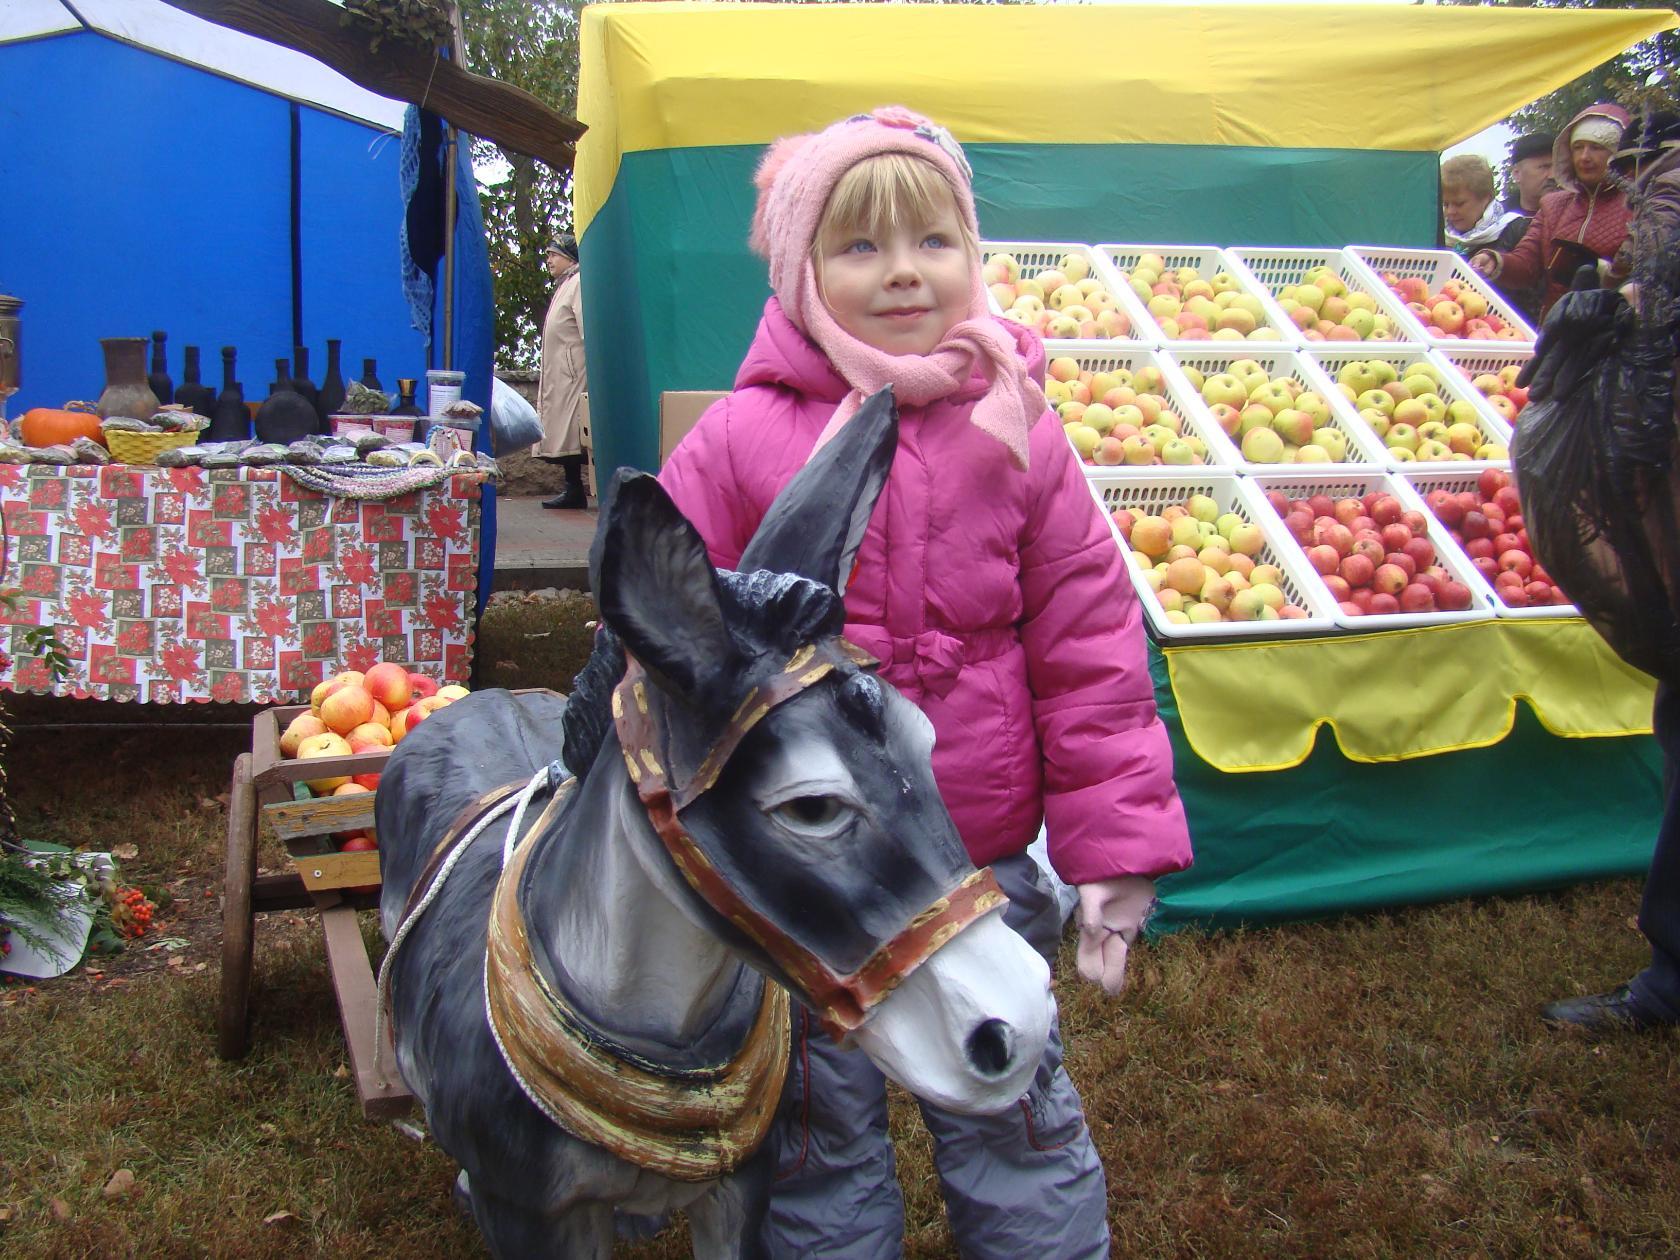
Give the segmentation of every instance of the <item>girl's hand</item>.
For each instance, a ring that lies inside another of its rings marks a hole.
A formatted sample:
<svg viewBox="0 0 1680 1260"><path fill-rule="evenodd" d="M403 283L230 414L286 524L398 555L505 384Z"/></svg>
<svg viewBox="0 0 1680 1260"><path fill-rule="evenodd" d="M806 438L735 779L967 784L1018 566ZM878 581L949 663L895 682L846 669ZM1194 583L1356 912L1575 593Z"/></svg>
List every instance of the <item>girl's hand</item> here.
<svg viewBox="0 0 1680 1260"><path fill-rule="evenodd" d="M1491 278L1494 274L1498 266L1497 255L1491 251L1484 250L1476 253L1469 260L1470 266L1480 275Z"/></svg>
<svg viewBox="0 0 1680 1260"><path fill-rule="evenodd" d="M1129 946L1136 938L1154 898L1154 880L1144 877L1121 877L1079 885L1079 938L1077 952L1078 972L1085 980L1100 984L1106 993L1114 996L1122 990Z"/></svg>

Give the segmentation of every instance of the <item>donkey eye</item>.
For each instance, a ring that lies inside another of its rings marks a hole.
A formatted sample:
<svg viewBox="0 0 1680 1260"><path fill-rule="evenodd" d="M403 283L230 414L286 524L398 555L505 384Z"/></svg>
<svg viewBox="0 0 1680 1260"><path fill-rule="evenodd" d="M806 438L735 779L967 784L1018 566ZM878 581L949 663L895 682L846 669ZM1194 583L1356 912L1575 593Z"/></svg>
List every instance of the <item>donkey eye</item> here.
<svg viewBox="0 0 1680 1260"><path fill-rule="evenodd" d="M778 821L796 832L829 832L834 830L850 816L850 808L840 797L829 795L806 795L790 799L774 807L771 811Z"/></svg>

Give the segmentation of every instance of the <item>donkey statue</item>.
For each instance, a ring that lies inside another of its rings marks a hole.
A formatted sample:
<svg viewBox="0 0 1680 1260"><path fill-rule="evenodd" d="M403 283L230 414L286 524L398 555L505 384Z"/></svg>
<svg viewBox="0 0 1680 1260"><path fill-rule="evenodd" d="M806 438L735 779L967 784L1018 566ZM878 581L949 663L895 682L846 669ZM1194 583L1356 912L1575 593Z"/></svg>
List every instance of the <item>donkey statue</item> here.
<svg viewBox="0 0 1680 1260"><path fill-rule="evenodd" d="M463 1167L457 1185L497 1257L608 1257L615 1219L687 1212L698 1258L757 1256L772 1170L758 1150L776 1110L789 1056L789 993L915 1095L959 1111L1002 1111L1027 1090L1045 1046L1050 1015L1048 967L1002 920L1003 898L989 872L973 869L931 776L932 729L917 709L873 674L874 660L842 638L844 585L896 448L897 414L888 390L874 396L778 497L734 573L714 569L701 539L651 476L621 471L610 485L590 561L603 629L570 698L485 690L436 713L393 753L377 794L387 958L381 977L399 1070L424 1105L432 1135Z"/></svg>

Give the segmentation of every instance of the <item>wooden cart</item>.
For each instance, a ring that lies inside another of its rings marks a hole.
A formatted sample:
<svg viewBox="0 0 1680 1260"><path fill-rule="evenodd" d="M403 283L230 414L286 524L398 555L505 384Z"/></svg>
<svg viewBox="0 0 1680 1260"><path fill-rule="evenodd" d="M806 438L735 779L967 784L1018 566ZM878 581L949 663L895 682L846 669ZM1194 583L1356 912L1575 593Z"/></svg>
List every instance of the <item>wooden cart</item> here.
<svg viewBox="0 0 1680 1260"><path fill-rule="evenodd" d="M331 834L373 827L375 792L299 800L293 785L326 777L381 772L389 752L300 760L284 760L279 749L279 734L307 705L268 709L254 717L252 751L236 758L230 795L223 918L224 924L218 1051L223 1059L241 1058L249 1048L248 1016L256 913L313 908L318 912L356 1089L365 1116L373 1120L400 1116L412 1108L413 1096L397 1075L387 1031L381 1071L376 1068L374 1033L378 999L376 977L359 929L356 911L378 907L378 851L337 853ZM257 875L259 818L266 818L289 851L294 869L280 874Z"/></svg>

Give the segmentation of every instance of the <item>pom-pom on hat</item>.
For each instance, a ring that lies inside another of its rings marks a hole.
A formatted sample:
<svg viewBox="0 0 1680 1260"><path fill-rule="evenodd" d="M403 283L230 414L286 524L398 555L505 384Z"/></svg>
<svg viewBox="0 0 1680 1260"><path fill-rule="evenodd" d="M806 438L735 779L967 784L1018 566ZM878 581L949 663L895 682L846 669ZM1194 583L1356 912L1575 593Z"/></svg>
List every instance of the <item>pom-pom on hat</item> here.
<svg viewBox="0 0 1680 1260"><path fill-rule="evenodd" d="M885 106L845 119L818 132L779 139L769 149L754 176L758 194L749 243L767 261L770 282L785 315L826 354L837 371L853 388L818 441L819 447L856 411L863 397L890 383L900 404L921 405L949 395L980 371L989 387L971 415L975 425L1005 444L1018 468L1027 467L1027 432L1045 406L1044 396L1020 361L1013 338L990 317L977 259L972 270L969 311L930 354L895 356L865 344L839 327L821 297L810 255L828 200L843 175L860 161L895 152L929 163L950 187L958 213L973 240L979 239L970 165L948 130L901 106Z"/></svg>

